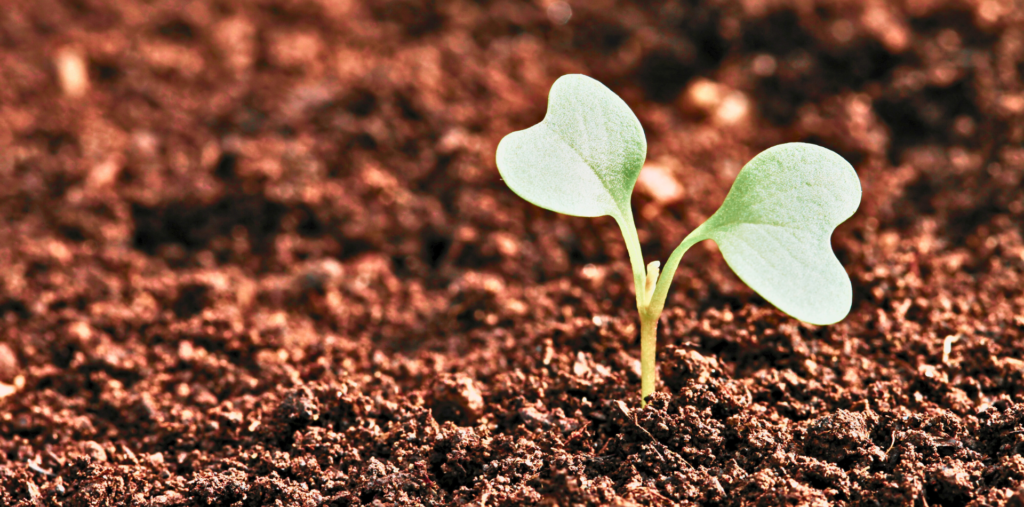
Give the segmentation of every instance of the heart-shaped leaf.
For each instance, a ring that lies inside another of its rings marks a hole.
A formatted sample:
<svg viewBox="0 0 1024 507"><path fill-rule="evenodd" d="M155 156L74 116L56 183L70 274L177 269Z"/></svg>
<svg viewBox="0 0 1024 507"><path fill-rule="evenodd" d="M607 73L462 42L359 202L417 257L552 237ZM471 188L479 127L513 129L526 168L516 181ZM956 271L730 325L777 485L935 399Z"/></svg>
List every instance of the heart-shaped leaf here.
<svg viewBox="0 0 1024 507"><path fill-rule="evenodd" d="M588 217L611 215L621 224L628 216L631 223L630 196L646 155L646 140L640 123L628 106L616 94L599 82L589 77L577 74L561 76L551 87L546 117L536 126L504 136L497 149L496 161L501 176L515 193L535 205L564 214Z"/></svg>
<svg viewBox="0 0 1024 507"><path fill-rule="evenodd" d="M767 149L744 166L719 210L704 224L702 237L712 239L718 244L727 263L744 282L781 310L800 320L815 324L832 324L844 318L850 310L852 299L851 281L831 249L830 238L834 229L857 210L861 197L861 187L854 168L839 155L825 148L805 143L788 143Z"/></svg>

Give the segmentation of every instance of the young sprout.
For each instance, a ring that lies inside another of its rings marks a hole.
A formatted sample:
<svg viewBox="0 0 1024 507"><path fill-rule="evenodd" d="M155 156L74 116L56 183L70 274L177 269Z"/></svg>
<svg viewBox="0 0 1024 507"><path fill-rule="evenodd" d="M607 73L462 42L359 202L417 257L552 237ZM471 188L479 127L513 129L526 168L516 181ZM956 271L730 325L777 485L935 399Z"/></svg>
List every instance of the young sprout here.
<svg viewBox="0 0 1024 507"><path fill-rule="evenodd" d="M564 214L585 217L611 216L618 223L625 240L633 272L637 305L641 324L641 402L654 391L657 322L663 310L670 285L683 255L694 244L709 238L716 242L729 267L751 288L782 311L802 321L825 326L843 320L852 306L851 280L831 250L830 237L834 229L857 210L861 196L860 182L852 166L834 151L806 143L787 143L764 150L743 167L721 207L707 221L692 231L670 255L659 277L659 261L644 264L629 200L646 155L646 141L640 122L622 99L598 81L583 75L564 75L551 88L546 116L538 125L504 136L497 149L496 160L500 175L515 193L535 205Z"/></svg>

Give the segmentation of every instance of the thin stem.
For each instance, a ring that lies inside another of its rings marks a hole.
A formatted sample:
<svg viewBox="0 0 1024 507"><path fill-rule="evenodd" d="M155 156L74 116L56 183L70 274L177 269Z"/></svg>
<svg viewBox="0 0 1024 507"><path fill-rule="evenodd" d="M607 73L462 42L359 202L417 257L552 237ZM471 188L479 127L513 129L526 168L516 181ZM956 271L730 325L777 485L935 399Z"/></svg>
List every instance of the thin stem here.
<svg viewBox="0 0 1024 507"><path fill-rule="evenodd" d="M644 307L640 308L641 330L641 398L642 406L646 405L645 398L654 392L656 380L656 370L655 366L657 338L657 326L666 301L668 291L682 257L691 246L702 240L707 238L704 234L702 225L690 233L672 253L658 279L653 293Z"/></svg>
<svg viewBox="0 0 1024 507"><path fill-rule="evenodd" d="M664 306L668 291L682 257L693 244L708 238L703 234L704 224L691 232L673 252L666 263L660 277L656 265L651 271L651 276L658 278L653 293L647 290L646 278L648 274L643 261L643 257L631 211L628 207L616 218L627 246L634 278L637 306L641 322L641 405L646 406L645 398L654 392L657 374L655 366L658 322Z"/></svg>
<svg viewBox="0 0 1024 507"><path fill-rule="evenodd" d="M646 397L654 392L656 380L656 370L655 366L657 337L657 329L660 312L659 315L653 315L646 311L640 311L641 329L641 407L646 405Z"/></svg>
<svg viewBox="0 0 1024 507"><path fill-rule="evenodd" d="M658 280L657 285L651 298L647 305L648 312L657 320L663 310L669 289L681 259L688 249L695 244L703 240L708 238L704 230L705 223L692 231L680 244L673 252L666 262L661 275Z"/></svg>
<svg viewBox="0 0 1024 507"><path fill-rule="evenodd" d="M647 303L645 291L646 279L646 274L643 256L631 210L627 208L623 213L621 217L615 217L622 233L625 241L634 277L634 281L636 296L638 310L642 311L646 307Z"/></svg>

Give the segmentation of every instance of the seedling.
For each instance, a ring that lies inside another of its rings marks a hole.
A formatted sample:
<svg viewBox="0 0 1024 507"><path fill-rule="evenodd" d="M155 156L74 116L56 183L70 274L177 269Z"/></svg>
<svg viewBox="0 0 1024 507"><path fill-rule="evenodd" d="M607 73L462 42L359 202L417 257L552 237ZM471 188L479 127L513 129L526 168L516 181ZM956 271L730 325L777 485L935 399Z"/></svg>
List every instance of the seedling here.
<svg viewBox="0 0 1024 507"><path fill-rule="evenodd" d="M786 143L761 152L743 167L721 207L707 221L692 231L670 255L659 277L659 261L653 261L645 266L629 200L646 155L646 141L640 122L622 99L598 81L583 75L564 75L551 88L546 116L538 125L504 136L497 149L496 161L501 176L515 193L535 205L564 214L585 217L611 216L617 222L624 237L634 277L637 306L641 324L641 400L654 392L657 323L663 310L670 285L683 255L693 245L708 238L716 242L725 260L741 280L782 311L809 324L828 325L843 319L851 309L852 291L850 279L830 248L830 237L835 228L857 210L861 196L860 182L852 166L836 153L812 144Z"/></svg>

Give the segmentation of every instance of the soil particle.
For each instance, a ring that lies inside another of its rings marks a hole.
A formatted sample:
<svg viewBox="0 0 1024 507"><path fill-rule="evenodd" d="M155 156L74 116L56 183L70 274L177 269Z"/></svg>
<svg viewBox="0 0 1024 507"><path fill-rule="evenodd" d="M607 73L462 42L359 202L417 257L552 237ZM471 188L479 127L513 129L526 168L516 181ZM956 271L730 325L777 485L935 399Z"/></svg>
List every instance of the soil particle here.
<svg viewBox="0 0 1024 507"><path fill-rule="evenodd" d="M13 381L16 376L21 372L18 359L13 348L5 343L0 343L0 381L9 383Z"/></svg>
<svg viewBox="0 0 1024 507"><path fill-rule="evenodd" d="M295 426L305 425L318 420L320 416L320 410L316 400L308 387L304 386L287 393L283 401L278 407L276 416L282 421Z"/></svg>
<svg viewBox="0 0 1024 507"><path fill-rule="evenodd" d="M450 421L466 425L474 424L482 413L484 402L482 394L473 379L461 374L454 375L444 375L435 380L431 389L430 405L436 419L440 422Z"/></svg>
<svg viewBox="0 0 1024 507"><path fill-rule="evenodd" d="M873 417L866 417L862 414L854 413L844 410L839 410L834 413L809 422L807 427L804 448L807 455L819 457L833 463L842 463L848 468L858 465L869 464L870 460L865 461L876 449L870 438L869 420Z"/></svg>
<svg viewBox="0 0 1024 507"><path fill-rule="evenodd" d="M722 376L721 367L718 363L716 358L703 356L699 351L685 349L669 348L665 353L666 357L661 367L664 375L663 380L667 385L677 390L692 382L696 384L704 384L713 376Z"/></svg>

